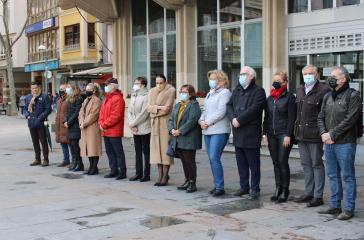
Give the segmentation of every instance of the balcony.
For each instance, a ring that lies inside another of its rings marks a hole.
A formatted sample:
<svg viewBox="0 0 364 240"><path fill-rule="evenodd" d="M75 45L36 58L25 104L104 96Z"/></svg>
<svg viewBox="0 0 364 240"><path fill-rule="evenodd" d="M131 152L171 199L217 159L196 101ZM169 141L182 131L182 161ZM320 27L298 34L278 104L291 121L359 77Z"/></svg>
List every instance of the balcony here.
<svg viewBox="0 0 364 240"><path fill-rule="evenodd" d="M44 52L36 51L38 52L32 52L28 53L28 63L37 62L45 60L45 57L47 57L47 59L59 59L59 53L58 49L51 49Z"/></svg>
<svg viewBox="0 0 364 240"><path fill-rule="evenodd" d="M73 44L65 45L64 47L64 51L75 51L80 50L80 45L78 42L77 44Z"/></svg>

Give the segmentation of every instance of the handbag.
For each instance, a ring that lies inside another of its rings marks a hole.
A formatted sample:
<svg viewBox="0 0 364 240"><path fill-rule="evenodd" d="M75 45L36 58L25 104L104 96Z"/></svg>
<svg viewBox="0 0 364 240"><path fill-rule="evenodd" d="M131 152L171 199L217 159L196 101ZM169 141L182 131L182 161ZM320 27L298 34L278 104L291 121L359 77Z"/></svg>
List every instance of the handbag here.
<svg viewBox="0 0 364 240"><path fill-rule="evenodd" d="M178 154L176 152L172 145L170 144L167 150L166 155L173 158L180 158Z"/></svg>

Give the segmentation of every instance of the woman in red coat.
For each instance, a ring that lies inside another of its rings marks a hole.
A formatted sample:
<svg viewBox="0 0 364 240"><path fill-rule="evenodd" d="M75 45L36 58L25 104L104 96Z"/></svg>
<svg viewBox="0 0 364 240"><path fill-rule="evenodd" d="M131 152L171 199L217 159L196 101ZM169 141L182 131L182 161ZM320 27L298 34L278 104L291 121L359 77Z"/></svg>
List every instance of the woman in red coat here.
<svg viewBox="0 0 364 240"><path fill-rule="evenodd" d="M105 98L101 106L98 124L101 131L101 134L104 138L105 147L106 151L109 161L110 173L104 176L106 178L111 178L116 177L117 181L126 178L126 169L125 156L122 143L122 139L124 132L124 120L125 102L122 94L118 88L118 82L116 78L112 78L105 81Z"/></svg>

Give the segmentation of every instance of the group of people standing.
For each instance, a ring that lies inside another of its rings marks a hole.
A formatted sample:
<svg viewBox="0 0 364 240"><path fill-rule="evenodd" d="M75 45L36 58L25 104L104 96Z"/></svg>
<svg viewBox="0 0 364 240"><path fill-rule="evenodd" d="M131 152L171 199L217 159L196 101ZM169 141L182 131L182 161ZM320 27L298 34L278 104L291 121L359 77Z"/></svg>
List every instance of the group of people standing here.
<svg viewBox="0 0 364 240"><path fill-rule="evenodd" d="M258 199L260 194L260 153L261 143L267 144L273 161L276 190L270 200L279 203L288 201L290 180L289 155L294 143L298 143L300 155L305 177L305 190L304 195L294 198L294 201L307 203L307 207L323 206L323 194L325 178L324 154L331 192L330 207L319 212L325 214L338 214L338 220L348 220L354 215L356 188L354 163L355 159L356 140L362 130L361 115L361 102L359 93L349 86L350 75L344 67L333 67L329 81L329 85L319 82L317 68L311 64L302 69L304 84L297 89L296 95L287 90L288 77L285 72L274 73L270 95L266 98L265 90L255 83L256 73L253 68L246 66L242 67L238 84L232 93L229 89L229 79L222 70L210 70L207 75L210 88L202 110L196 98L196 91L192 85L187 84L180 87L176 105L175 103L176 89L167 82L164 75L156 75L156 86L148 91L146 78L140 76L134 81L133 90L127 112L128 125L133 134L136 157L136 174L128 180L144 182L150 181L150 164L157 165L158 178L154 186L167 186L169 179L169 170L175 158L180 158L183 166L185 180L177 189L191 193L197 191L196 182L197 175L196 158L196 151L202 147L202 135L212 172L214 187L209 193L216 197L224 195L224 173L221 158L232 129L233 139L240 182L240 187L233 195L238 196L248 195L251 200ZM124 115L125 103L116 79L112 78L105 82L105 99L101 103L99 86L93 83L87 84L85 101L81 98L78 86L72 83L60 86L56 120L56 138L62 147L64 160L59 166L69 166L70 170L83 171L82 157L89 157L90 167L86 173L91 175L98 174L97 164L101 155L101 136L103 137L111 171L104 178L126 179L125 156L122 143L124 131ZM37 84L32 84L32 94L28 96L26 114L37 158L31 165L49 165L47 144L39 129L50 112L49 100L41 94ZM43 146L44 162L40 161L39 139ZM343 198L341 175L345 184ZM68 146L71 150L72 164L68 152ZM344 199L343 211L340 205Z"/></svg>

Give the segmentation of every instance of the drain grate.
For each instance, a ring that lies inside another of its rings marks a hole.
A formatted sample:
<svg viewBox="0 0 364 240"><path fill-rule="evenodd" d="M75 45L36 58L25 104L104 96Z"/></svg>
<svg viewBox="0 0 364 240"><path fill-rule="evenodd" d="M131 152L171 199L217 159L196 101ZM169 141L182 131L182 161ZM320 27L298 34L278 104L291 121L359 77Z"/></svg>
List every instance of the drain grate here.
<svg viewBox="0 0 364 240"><path fill-rule="evenodd" d="M140 224L150 229L154 229L166 227L170 226L175 225L181 224L186 222L186 221L172 217L164 216L152 216L142 221L141 220Z"/></svg>
<svg viewBox="0 0 364 240"><path fill-rule="evenodd" d="M67 179L79 179L83 178L83 175L79 174L65 173L63 174L55 174L51 175L54 176Z"/></svg>
<svg viewBox="0 0 364 240"><path fill-rule="evenodd" d="M199 208L198 210L204 211L213 214L221 216L225 216L230 214L249 210L261 208L264 204L260 201L254 201L247 199L244 199L240 200L224 203L212 205L205 207Z"/></svg>

